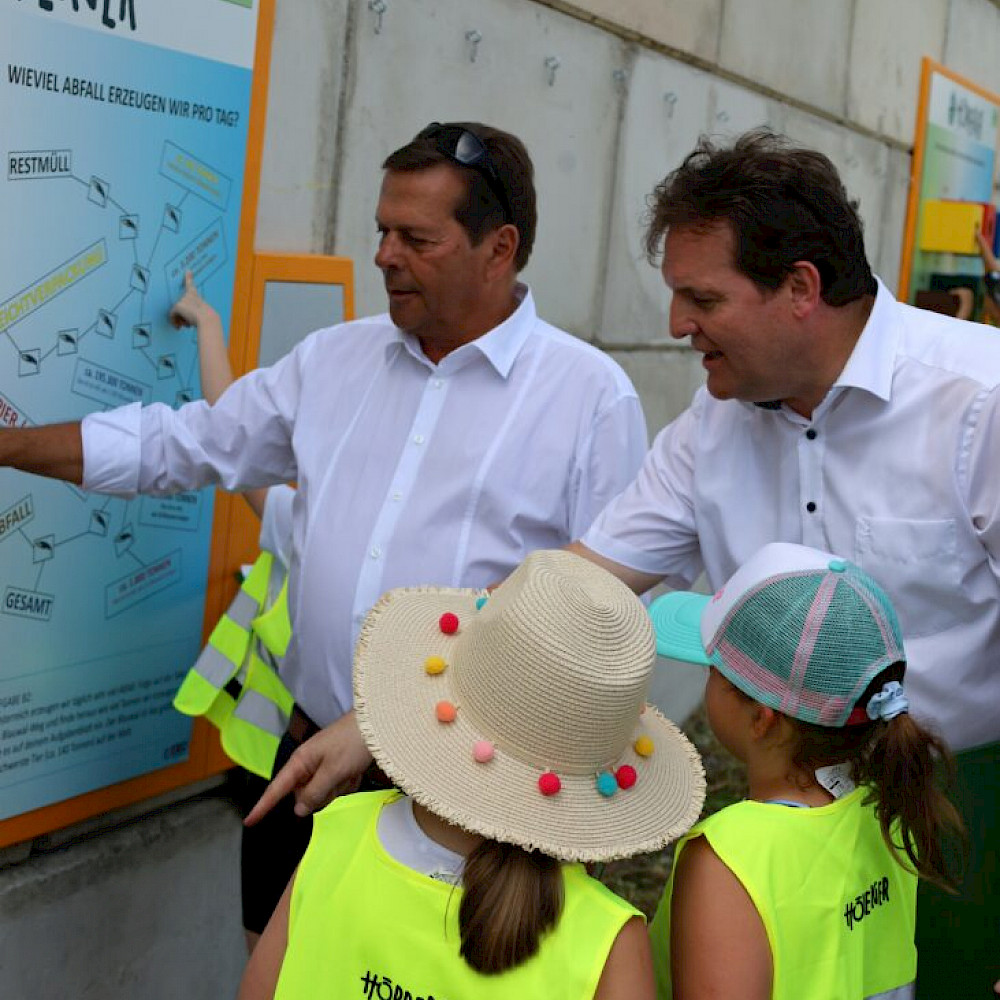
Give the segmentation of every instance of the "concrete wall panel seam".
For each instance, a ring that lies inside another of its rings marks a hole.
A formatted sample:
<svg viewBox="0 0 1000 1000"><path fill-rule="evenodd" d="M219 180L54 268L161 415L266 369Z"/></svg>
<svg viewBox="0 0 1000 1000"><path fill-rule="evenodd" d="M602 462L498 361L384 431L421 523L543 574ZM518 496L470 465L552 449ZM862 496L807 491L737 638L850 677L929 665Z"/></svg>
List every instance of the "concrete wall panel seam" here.
<svg viewBox="0 0 1000 1000"><path fill-rule="evenodd" d="M592 342L594 346L610 354L625 353L669 353L680 354L690 351L690 345L686 342L678 342L671 339L654 339L643 342L612 342L594 338Z"/></svg>
<svg viewBox="0 0 1000 1000"><path fill-rule="evenodd" d="M332 196L329 203L322 245L324 254L335 254L337 245L337 227L339 215L345 144L347 113L354 95L356 84L358 17L357 11L358 2L348 2L344 28L343 52L344 56L341 71L340 91L335 126L332 130L335 137L331 173Z"/></svg>
<svg viewBox="0 0 1000 1000"><path fill-rule="evenodd" d="M720 0L720 7L715 42L715 50L714 59L716 63L720 63L722 46L723 30L728 11L729 0Z"/></svg>
<svg viewBox="0 0 1000 1000"><path fill-rule="evenodd" d="M605 199L605 211L601 226L600 254L597 273L599 279L595 287L593 316L594 326L589 338L593 342L597 342L602 334L610 256L612 241L611 237L616 206L615 198L622 161L621 151L628 100L628 93L634 70L637 53L634 43L626 43L623 47L623 67L624 78L619 89L613 146L612 162Z"/></svg>
<svg viewBox="0 0 1000 1000"><path fill-rule="evenodd" d="M851 0L848 16L848 23L845 41L846 46L845 57L845 64L848 68L848 72L844 76L841 105L846 118L850 113L850 71L852 56L852 44L855 22L858 12L857 8L858 0Z"/></svg>
<svg viewBox="0 0 1000 1000"><path fill-rule="evenodd" d="M881 142L893 148L911 152L912 145L848 119L845 115L832 112L727 69L714 60L707 60L686 51L678 49L579 8L562 0L532 0L532 2L558 11L595 26L607 32L678 61L709 73L720 80L724 80L765 97L850 130L861 136Z"/></svg>

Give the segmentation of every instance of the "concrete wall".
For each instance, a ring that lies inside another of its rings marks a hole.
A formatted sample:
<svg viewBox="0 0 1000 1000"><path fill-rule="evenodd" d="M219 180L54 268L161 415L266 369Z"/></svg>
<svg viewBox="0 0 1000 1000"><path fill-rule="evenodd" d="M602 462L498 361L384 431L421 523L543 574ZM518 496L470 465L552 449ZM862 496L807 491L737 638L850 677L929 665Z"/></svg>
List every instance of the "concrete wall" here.
<svg viewBox="0 0 1000 1000"><path fill-rule="evenodd" d="M335 253L356 258L359 313L383 310L379 276L369 261L376 245L373 218L382 158L431 120L467 118L489 121L521 135L536 159L541 231L527 275L546 318L609 350L633 377L654 432L684 408L701 376L689 353L666 337L667 291L639 251L645 194L689 151L701 131L735 133L764 122L830 154L861 204L871 259L891 287L897 279L921 57L926 54L994 91L1000 91L1000 7L995 0L698 0L386 0L381 20L365 0L277 0L271 93L257 236L258 249ZM5 1000L72 997L215 998L233 995L243 959L238 912L238 818L225 797L212 792L192 802L162 803L151 817L131 812L0 853L0 972ZM697 700L701 672L661 674L656 696L678 718Z"/></svg>
<svg viewBox="0 0 1000 1000"><path fill-rule="evenodd" d="M378 272L369 262L375 246L373 215L383 157L432 119L473 118L507 127L524 138L536 161L540 206L539 238L526 274L546 318L609 350L641 381L652 432L682 409L700 378L683 349L669 342L664 325L669 294L639 251L644 197L705 131L728 135L765 123L827 153L839 167L865 221L869 256L890 288L897 283L921 56L928 55L992 89L1000 91L1000 9L994 0L855 0L833 4L820 0L588 0L582 3L484 0L389 0L381 17L363 0L314 0L309 6L278 2L272 106L265 163L258 242L259 247L347 254L357 261L359 312L381 311L384 304Z"/></svg>
<svg viewBox="0 0 1000 1000"><path fill-rule="evenodd" d="M245 960L239 905L239 817L223 786L204 789L197 798L178 801L173 797L90 821L75 829L40 838L34 843L0 851L0 979L4 1000L202 1000L234 997Z"/></svg>

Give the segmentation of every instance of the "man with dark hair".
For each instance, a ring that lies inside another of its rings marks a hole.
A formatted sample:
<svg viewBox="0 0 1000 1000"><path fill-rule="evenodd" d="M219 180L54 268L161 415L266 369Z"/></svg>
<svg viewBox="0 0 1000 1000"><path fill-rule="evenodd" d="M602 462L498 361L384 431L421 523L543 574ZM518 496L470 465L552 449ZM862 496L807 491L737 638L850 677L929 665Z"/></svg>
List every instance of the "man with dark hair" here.
<svg viewBox="0 0 1000 1000"><path fill-rule="evenodd" d="M70 480L89 490L124 495L173 492L213 484L237 491L295 479L298 483L287 529L293 540L288 582L293 635L281 674L298 702L276 760L277 769L303 739L352 710L352 650L367 611L387 589L415 584L481 588L510 572L530 550L564 545L587 529L593 517L635 475L646 447L645 426L636 393L624 372L602 352L538 319L530 291L516 279L534 244L536 213L531 160L516 137L478 123L433 124L387 159L376 214L379 242L375 257L388 293L389 313L315 332L269 369L254 371L235 382L212 407L198 401L176 411L157 405L92 414L81 423L0 432L0 465ZM244 840L244 925L252 935L262 931L308 841L310 823L294 816L290 799Z"/></svg>
<svg viewBox="0 0 1000 1000"><path fill-rule="evenodd" d="M660 582L686 589L703 571L714 590L766 542L795 542L835 552L863 567L885 587L900 615L908 656L906 689L912 711L935 723L958 754L961 804L974 842L968 878L958 900L925 886L918 911L918 996L988 996L1000 972L1000 890L997 765L1000 761L1000 495L996 458L1000 444L1000 342L995 331L898 303L868 267L859 217L830 161L814 151L795 148L768 132L754 132L723 149L705 141L657 188L652 203L646 246L671 289L670 332L701 354L708 381L687 410L658 435L636 480L604 510L573 550L604 565L640 593ZM726 963L720 963L705 994L739 995L741 985L726 981Z"/></svg>
<svg viewBox="0 0 1000 1000"><path fill-rule="evenodd" d="M455 123L447 125L432 123L407 144L388 156L382 165L385 170L397 173L411 173L456 161L474 168L467 175L468 195L455 209L455 218L466 229L473 244L478 245L487 234L506 223L512 224L518 229L519 241L514 261L518 273L526 266L534 245L537 222L536 196L533 181L533 166L526 148L518 138L509 133L477 123Z"/></svg>

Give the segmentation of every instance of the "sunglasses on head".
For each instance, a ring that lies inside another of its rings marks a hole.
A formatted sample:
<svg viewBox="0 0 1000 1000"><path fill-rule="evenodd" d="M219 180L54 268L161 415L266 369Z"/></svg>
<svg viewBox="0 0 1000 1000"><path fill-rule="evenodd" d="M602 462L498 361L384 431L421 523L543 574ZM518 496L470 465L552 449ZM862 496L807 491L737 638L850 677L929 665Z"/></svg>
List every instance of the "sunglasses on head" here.
<svg viewBox="0 0 1000 1000"><path fill-rule="evenodd" d="M487 149L482 140L473 133L459 125L445 125L436 122L430 124L420 132L418 138L431 140L438 151L459 165L474 170L482 176L499 204L505 222L513 222L513 214L509 200Z"/></svg>

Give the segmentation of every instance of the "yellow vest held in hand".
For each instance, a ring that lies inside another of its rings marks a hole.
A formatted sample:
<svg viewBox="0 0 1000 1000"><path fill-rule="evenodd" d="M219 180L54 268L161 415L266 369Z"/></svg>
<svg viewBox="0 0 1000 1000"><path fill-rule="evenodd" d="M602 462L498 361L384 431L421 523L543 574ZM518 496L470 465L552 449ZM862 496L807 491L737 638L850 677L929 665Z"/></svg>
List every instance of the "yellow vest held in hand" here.
<svg viewBox="0 0 1000 1000"><path fill-rule="evenodd" d="M233 601L213 631L206 646L180 686L173 706L186 715L206 717L219 731L222 747L235 762L261 777L270 778L279 741L286 730L294 700L277 673L292 634L287 606L287 580L280 564L266 551L259 556ZM278 592L269 607L267 594Z"/></svg>

